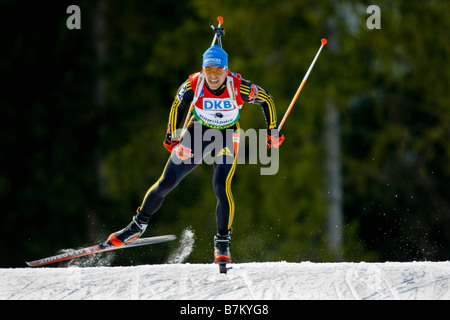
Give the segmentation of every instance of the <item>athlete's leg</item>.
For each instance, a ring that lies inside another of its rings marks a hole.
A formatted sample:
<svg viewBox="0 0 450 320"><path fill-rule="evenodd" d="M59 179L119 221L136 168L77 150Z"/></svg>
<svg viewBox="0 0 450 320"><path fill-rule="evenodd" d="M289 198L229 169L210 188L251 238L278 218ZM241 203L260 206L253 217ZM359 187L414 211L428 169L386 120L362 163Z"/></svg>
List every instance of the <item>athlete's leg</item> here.
<svg viewBox="0 0 450 320"><path fill-rule="evenodd" d="M190 172L198 166L198 160L196 163L194 156L194 142L201 143L201 140L197 141L194 136L194 130L195 122L191 122L183 138L182 142L173 149L172 154L167 163L160 178L157 181L147 192L140 208L140 216L148 221L153 214L160 208L165 198L183 179Z"/></svg>
<svg viewBox="0 0 450 320"><path fill-rule="evenodd" d="M227 235L231 227L233 221L235 210L235 205L231 187L231 185L237 162L238 136L233 130L229 130L226 135L224 148L215 156L213 182L213 186L217 201L216 213L217 229L218 234L223 235Z"/></svg>
<svg viewBox="0 0 450 320"><path fill-rule="evenodd" d="M161 176L157 181L147 192L143 200L140 210L139 218L148 221L153 214L160 208L166 196L182 181L184 177L194 169L198 165L193 163L187 164L182 162L177 164L173 158L177 156L173 153L167 163Z"/></svg>
<svg viewBox="0 0 450 320"><path fill-rule="evenodd" d="M192 135L186 134L182 142L173 149L172 154L168 160L161 176L155 184L147 191L142 204L133 218L131 223L125 228L110 235L108 239L103 245L121 246L128 242L138 238L144 233L151 217L161 206L167 194L175 188L186 175L190 172L198 165L193 160L193 154L191 158L191 148L187 147L191 145Z"/></svg>

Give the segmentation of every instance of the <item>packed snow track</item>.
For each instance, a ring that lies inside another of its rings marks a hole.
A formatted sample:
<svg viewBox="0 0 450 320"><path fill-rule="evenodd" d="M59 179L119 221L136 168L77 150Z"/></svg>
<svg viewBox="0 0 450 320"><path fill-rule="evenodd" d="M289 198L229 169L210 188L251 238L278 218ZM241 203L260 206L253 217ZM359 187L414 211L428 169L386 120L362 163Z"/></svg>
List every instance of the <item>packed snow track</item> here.
<svg viewBox="0 0 450 320"><path fill-rule="evenodd" d="M172 300L292 300L371 300L450 300L450 262L446 262L418 262L404 263L396 262L374 263L318 263L304 262L300 263L278 262L231 264L232 268L227 274L220 274L216 264L177 264L147 265L127 267L76 267L22 268L0 269L0 300L77 300L90 299L153 300L157 299Z"/></svg>

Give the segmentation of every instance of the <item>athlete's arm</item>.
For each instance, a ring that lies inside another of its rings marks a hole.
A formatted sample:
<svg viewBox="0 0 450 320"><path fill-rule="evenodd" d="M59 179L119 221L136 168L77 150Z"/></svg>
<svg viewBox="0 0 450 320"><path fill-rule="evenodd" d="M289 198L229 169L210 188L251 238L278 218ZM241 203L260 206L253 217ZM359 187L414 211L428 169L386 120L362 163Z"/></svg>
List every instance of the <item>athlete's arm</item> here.
<svg viewBox="0 0 450 320"><path fill-rule="evenodd" d="M192 101L193 101L194 93L191 87L190 81L188 78L179 88L176 95L170 111L168 123L167 139L175 141L180 138L177 134L177 129L181 129L179 124L182 124L184 114L186 109L188 109Z"/></svg>
<svg viewBox="0 0 450 320"><path fill-rule="evenodd" d="M242 99L246 102L260 105L262 109L265 118L266 124L268 131L272 129L276 129L277 125L277 119L275 105L272 96L265 90L259 86L256 85L247 80L243 79L241 81L240 92Z"/></svg>
<svg viewBox="0 0 450 320"><path fill-rule="evenodd" d="M266 141L269 148L273 145L276 149L282 144L285 139L284 135L278 132L277 127L277 119L275 105L273 99L269 93L262 88L246 80L242 79L240 89L241 96L244 101L255 104L259 104L262 108L266 120L267 132L267 139Z"/></svg>

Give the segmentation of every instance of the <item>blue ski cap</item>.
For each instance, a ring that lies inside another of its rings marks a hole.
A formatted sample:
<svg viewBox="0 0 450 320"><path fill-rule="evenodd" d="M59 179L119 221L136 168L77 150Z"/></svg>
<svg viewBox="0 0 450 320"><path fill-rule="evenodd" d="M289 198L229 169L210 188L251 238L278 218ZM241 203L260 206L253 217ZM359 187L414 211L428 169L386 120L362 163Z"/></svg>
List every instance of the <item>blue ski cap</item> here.
<svg viewBox="0 0 450 320"><path fill-rule="evenodd" d="M202 63L203 68L210 67L219 67L228 70L228 54L221 48L217 45L213 45L215 46L212 46L204 52L203 57L203 65Z"/></svg>

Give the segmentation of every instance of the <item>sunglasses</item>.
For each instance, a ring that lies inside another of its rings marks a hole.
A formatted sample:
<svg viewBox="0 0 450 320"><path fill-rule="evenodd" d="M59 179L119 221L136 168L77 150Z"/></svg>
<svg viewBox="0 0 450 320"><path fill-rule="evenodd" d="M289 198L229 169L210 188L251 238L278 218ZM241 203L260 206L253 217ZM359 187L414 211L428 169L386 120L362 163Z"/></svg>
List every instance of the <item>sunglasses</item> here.
<svg viewBox="0 0 450 320"><path fill-rule="evenodd" d="M224 69L219 67L207 67L202 70L206 73L209 74L210 74L214 73L219 75L223 74L227 72L228 71Z"/></svg>

